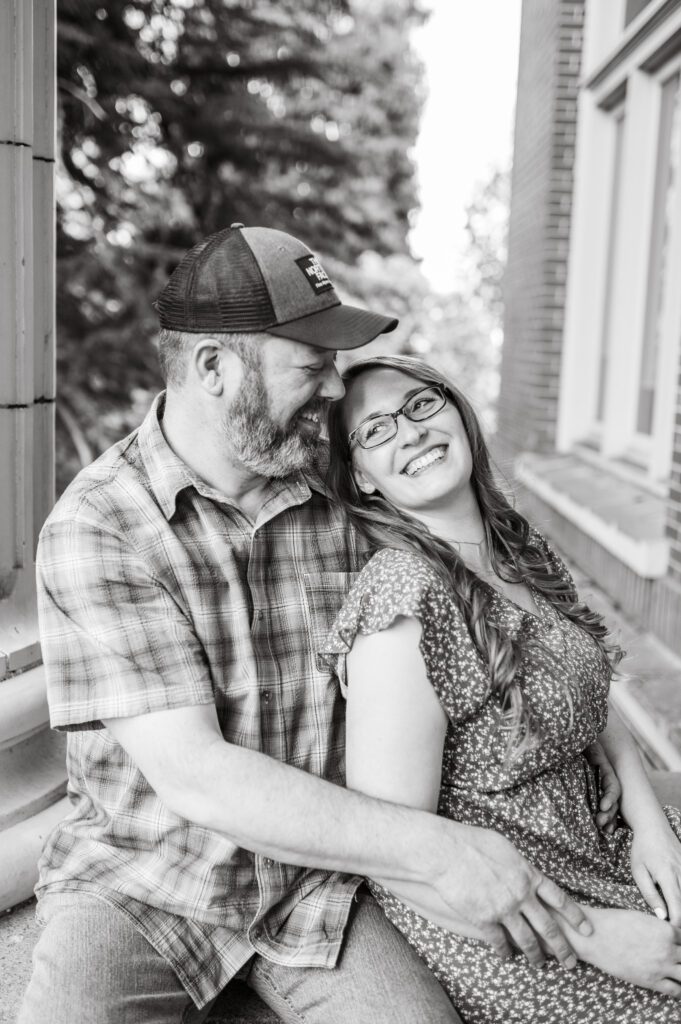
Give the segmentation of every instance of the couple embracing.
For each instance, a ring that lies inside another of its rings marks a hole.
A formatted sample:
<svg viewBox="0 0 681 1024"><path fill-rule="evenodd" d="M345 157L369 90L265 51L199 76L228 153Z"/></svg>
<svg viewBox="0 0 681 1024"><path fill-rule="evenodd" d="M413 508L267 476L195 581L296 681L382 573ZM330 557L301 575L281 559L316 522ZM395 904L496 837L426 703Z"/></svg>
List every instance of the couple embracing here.
<svg viewBox="0 0 681 1024"><path fill-rule="evenodd" d="M601 618L580 601L569 573L542 536L508 502L495 483L480 427L469 401L438 370L412 358L376 357L355 362L341 379L334 363L337 350L360 348L397 322L341 303L319 261L300 241L276 230L235 225L198 243L182 260L158 299L161 363L167 385L140 427L78 475L45 523L38 556L41 626L52 726L67 731L70 813L49 838L41 859L37 914L43 924L20 1024L142 1024L204 1021L222 988L234 977L244 979L284 1021L323 1024L558 1022L648 1024L681 1020L681 816L658 805L627 732L606 703L619 653ZM622 800L599 790L594 759Z"/></svg>

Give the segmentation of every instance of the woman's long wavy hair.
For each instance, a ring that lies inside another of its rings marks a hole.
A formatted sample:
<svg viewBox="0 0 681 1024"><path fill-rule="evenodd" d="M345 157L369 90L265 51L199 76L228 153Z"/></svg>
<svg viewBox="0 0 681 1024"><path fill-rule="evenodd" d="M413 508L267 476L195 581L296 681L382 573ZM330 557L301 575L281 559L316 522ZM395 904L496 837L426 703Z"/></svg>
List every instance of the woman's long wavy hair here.
<svg viewBox="0 0 681 1024"><path fill-rule="evenodd" d="M533 747L542 739L524 695L520 672L523 656L533 644L521 630L515 637L508 634L491 613L494 591L469 569L455 547L428 530L422 522L403 511L379 493L363 494L355 482L343 400L332 405L329 416L330 457L327 484L332 497L344 505L353 524L369 542L370 554L385 547L419 551L447 584L464 618L472 638L489 669L491 692L498 694L503 726L508 732L508 756L512 758ZM472 455L471 485L481 512L489 557L494 571L502 580L532 586L563 614L591 636L600 650L604 667L612 673L623 653L610 639L602 617L580 602L573 586L533 533L527 520L509 502L495 482L488 451L477 416L467 398L438 370L413 357L379 356L353 363L342 375L347 389L364 373L382 368L400 371L420 382L441 386L461 417Z"/></svg>

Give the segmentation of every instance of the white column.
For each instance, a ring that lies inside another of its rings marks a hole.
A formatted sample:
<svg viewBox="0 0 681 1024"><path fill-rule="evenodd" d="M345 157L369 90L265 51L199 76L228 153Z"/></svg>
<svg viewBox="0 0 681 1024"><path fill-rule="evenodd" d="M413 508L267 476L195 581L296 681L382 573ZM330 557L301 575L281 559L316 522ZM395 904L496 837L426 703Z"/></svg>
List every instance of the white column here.
<svg viewBox="0 0 681 1024"><path fill-rule="evenodd" d="M35 607L34 558L37 533L54 499L54 209L56 12L54 0L0 0L0 778L0 909L27 897L36 878L36 862L47 827L59 813L65 778L62 738L49 731Z"/></svg>
<svg viewBox="0 0 681 1024"><path fill-rule="evenodd" d="M56 27L55 0L34 0L34 80L33 189L33 353L35 405L34 412L33 536L34 546L43 523L54 502L54 431L56 390L55 355L55 209L54 184L56 141L55 79L56 67Z"/></svg>

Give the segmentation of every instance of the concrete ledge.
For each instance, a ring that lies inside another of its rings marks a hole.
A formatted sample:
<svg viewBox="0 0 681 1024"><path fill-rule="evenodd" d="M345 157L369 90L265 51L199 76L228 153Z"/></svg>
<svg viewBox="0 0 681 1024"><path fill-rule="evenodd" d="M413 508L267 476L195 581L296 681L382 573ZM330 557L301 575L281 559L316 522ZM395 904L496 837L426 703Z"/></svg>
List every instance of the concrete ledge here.
<svg viewBox="0 0 681 1024"><path fill-rule="evenodd" d="M668 735L628 687L626 680L619 680L612 686L610 694L611 700L638 744L646 759L653 768L677 773L681 773L681 753L671 740Z"/></svg>
<svg viewBox="0 0 681 1024"><path fill-rule="evenodd" d="M0 833L4 844L7 831L17 823L36 815L49 804L53 804L65 795L67 786L65 763L66 736L62 733L45 730L35 734L17 745L0 751L0 777L2 781L0 792Z"/></svg>
<svg viewBox="0 0 681 1024"><path fill-rule="evenodd" d="M669 555L668 543L664 535L664 501L642 488L581 460L575 455L558 455L542 456L526 453L518 457L515 467L516 478L525 487L644 579L660 579L666 575Z"/></svg>
<svg viewBox="0 0 681 1024"><path fill-rule="evenodd" d="M45 689L44 668L40 666L0 682L0 752L8 746L13 746L34 734L46 728L49 722L49 714Z"/></svg>
<svg viewBox="0 0 681 1024"><path fill-rule="evenodd" d="M4 581L4 591L0 593L0 680L16 672L26 671L40 664L41 656L35 589L35 570L32 564L19 569L14 569ZM3 444L0 448L0 481L5 482L12 479L7 475L12 471L13 448L23 443L23 439L17 434L18 426L7 419L9 412L27 414L25 409L14 410L0 409L0 434L3 438ZM7 507L7 496L3 507ZM5 433L9 440L5 441Z"/></svg>
<svg viewBox="0 0 681 1024"><path fill-rule="evenodd" d="M38 814L19 823L2 833L2 840L0 844L0 910L5 910L31 897L37 878L37 865L45 840L51 831L70 809L69 801L65 798L47 807Z"/></svg>

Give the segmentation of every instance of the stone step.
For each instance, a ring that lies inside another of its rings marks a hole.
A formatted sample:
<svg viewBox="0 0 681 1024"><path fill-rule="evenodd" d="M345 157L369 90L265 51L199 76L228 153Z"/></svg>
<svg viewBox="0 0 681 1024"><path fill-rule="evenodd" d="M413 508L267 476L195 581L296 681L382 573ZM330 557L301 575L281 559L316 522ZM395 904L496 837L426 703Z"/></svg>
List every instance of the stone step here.
<svg viewBox="0 0 681 1024"><path fill-rule="evenodd" d="M66 798L65 735L50 731L43 667L38 666L0 681L0 909L5 909L30 896L37 877L37 862L45 839L58 820L68 812L69 804Z"/></svg>
<svg viewBox="0 0 681 1024"><path fill-rule="evenodd" d="M45 729L48 724L49 717L44 678L44 667L40 665L33 669L16 675L0 682L0 751L10 746L14 746L24 739L37 732Z"/></svg>
<svg viewBox="0 0 681 1024"><path fill-rule="evenodd" d="M31 896L38 877L37 865L45 842L51 831L70 810L70 802L64 798L55 803L51 804L37 814L0 833L0 912L27 899Z"/></svg>
<svg viewBox="0 0 681 1024"><path fill-rule="evenodd" d="M66 791L65 752L65 735L49 730L44 730L32 734L17 744L0 749L0 834L4 832L20 822L38 813L61 798Z"/></svg>

